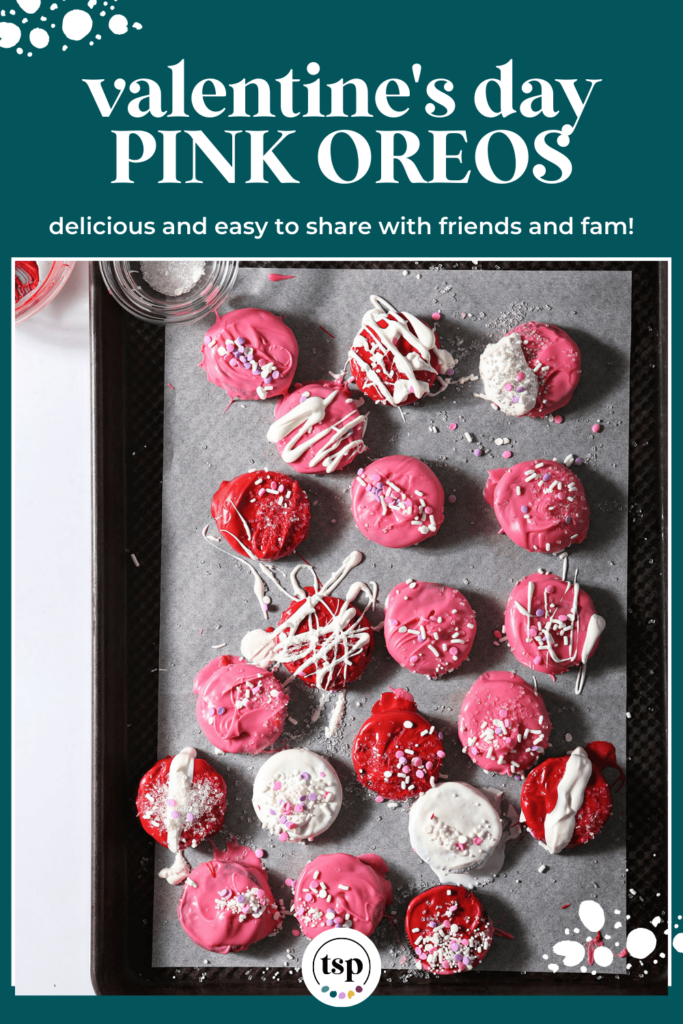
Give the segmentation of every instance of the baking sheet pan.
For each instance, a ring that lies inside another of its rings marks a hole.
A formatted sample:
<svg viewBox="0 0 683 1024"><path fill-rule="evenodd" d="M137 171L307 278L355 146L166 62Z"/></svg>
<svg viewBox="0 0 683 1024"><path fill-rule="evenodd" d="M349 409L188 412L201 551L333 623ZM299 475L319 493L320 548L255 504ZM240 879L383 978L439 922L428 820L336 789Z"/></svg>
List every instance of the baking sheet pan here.
<svg viewBox="0 0 683 1024"><path fill-rule="evenodd" d="M403 443L408 441L408 434L412 435L411 445L415 445L414 449L402 444L402 449L427 459L441 475L444 460L437 457L446 454L448 455L448 462L444 471L454 483L455 493L458 495L455 511L457 513L452 522L448 519L439 536L432 543L439 542L439 538L443 540L446 548L446 542L453 545L452 570L449 563L449 571L453 571L454 577L442 581L459 585L479 611L479 636L472 653L471 665L467 667L470 674L467 681L456 677L448 677L458 682L437 698L434 694L434 688L443 686L443 682L436 684L420 680L420 689L415 685L410 686L417 697L421 708L429 717L432 717L434 721L443 719L446 729L456 720L457 706L467 686L484 667L490 667L489 652L494 650L488 646L493 629L500 625L496 603L500 609L509 588L507 580L511 576L514 579L537 566L529 565L528 560L531 557L523 552L518 552L509 542L506 542L511 551L505 551L512 556L512 560L520 555L525 563L519 570L509 570L509 577L506 576L502 597L497 589L492 588L490 579L485 579L486 573L476 574L470 566L477 566L479 562L471 557L471 549L475 533L474 527L469 527L468 524L474 522L477 523L477 518L482 519L478 512L475 518L478 503L479 477L484 475L484 466L488 467L487 457L481 460L476 460L466 451L468 445L446 433L439 417L438 400L434 404L435 411L410 410L404 426L399 417L399 422L389 425L389 436L402 432ZM516 278L517 283L509 294L509 304L505 295L505 301L499 301L497 305L492 305L490 301L479 301L482 298L481 291L477 292L475 282L485 278L502 276L470 272L465 275L460 275L462 282L458 282L459 291L456 290L457 303L448 308L447 301L451 296L446 293L446 298L436 294L432 282L424 271L420 282L417 281L417 272L408 275L407 278L400 274L401 280L398 283L400 287L400 291L402 295L410 295L410 301L398 303L420 315L428 315L430 307L441 308L444 314L444 321L440 326L444 341L455 353L460 358L457 345L459 339L463 344L460 346L462 357L456 371L465 375L471 371L476 371L476 365L471 365L476 346L473 343L478 340L490 340L488 336L490 332L494 338L502 333L501 327L506 327L514 324L495 323L496 320L499 321L503 313L516 314L517 311L510 308L514 303L524 301L532 307L542 307L525 311L524 314L516 317L514 322L525 318L547 319L569 327L564 316L572 315L578 324L577 317L581 317L581 304L570 287L565 297L568 298L567 313L561 318L556 312L559 299L541 304L540 299L535 298L537 292L532 288L527 297L523 297L525 289L519 282L522 276L533 280L535 274L518 274L509 276ZM326 314L328 313L328 309L322 309L316 302L321 302L323 293L319 285L315 284L315 286L311 287L311 281L307 285L305 279L307 275L301 273L302 282L308 289L305 296L305 303L301 303L301 295L295 294L295 289L279 291L277 303L266 301L266 296L263 293L259 294L258 288L249 285L248 294L248 301L276 311L288 313L288 322L292 323L302 346L302 371L298 374L298 379L304 379L308 374L303 372L306 357L306 341L311 349L309 366L312 376L322 375L321 371L331 367L321 364L321 345L314 340L319 336L328 345L332 344L318 327L325 326L327 330L337 335L335 341L338 339L342 346L342 350L348 346L348 341L353 336L361 313L367 308L367 299L361 299L361 288L353 302L349 302L347 290L346 299L341 293L337 297L337 308L333 320L326 319ZM619 459L626 457L626 445L623 447L623 451L611 457L611 462L617 462L616 468L605 465L607 453L600 449L596 452L591 451L595 440L591 436L585 445L583 454L588 457L585 480L594 511L597 503L603 511L610 512L613 517L618 518L618 506L620 501L624 507L625 491L624 464L621 467L621 475L617 472L619 469ZM456 420L464 425L477 437L478 441L483 442L486 448L493 447L489 441L504 431L499 426L501 419L496 417L496 423L491 428L481 421L487 418L489 411L487 406L483 406L482 404L478 403L478 400L470 400L469 389L477 386L467 383L460 389L453 389L447 394L445 401L449 405L448 417L450 422L450 407L457 411ZM407 679L414 684L419 677L409 676L391 664L384 664L391 660L381 656L381 643L379 644L376 656L366 674L367 677L373 671L377 672L378 678L366 689L365 675L358 683L358 693L354 695L366 702L359 708L354 707L352 694L347 719L345 724L351 738L361 721L369 713L370 698L378 685L377 693L385 687L392 670L397 671L403 676L403 685ZM521 909L529 902L522 895L524 881L517 883L516 877L523 877L517 872L518 863L516 855L507 863L505 879L499 879L483 891L483 900L494 909L494 917L495 917L495 910L500 907L501 913L506 912L505 925L509 930L514 930L509 926L512 913L516 913L514 909L516 900ZM619 601L623 602L623 581L625 576L625 564L623 559L619 562L618 531L613 527L608 536L607 535L604 538L595 538L597 544L602 539L607 546L601 550L614 557L607 559L615 562L614 575L617 577L612 588L605 586L604 571L600 570L595 576L596 581L593 585L589 576L589 567L595 555L583 559L581 565L581 581L590 590L599 583L603 587L609 597L610 593L616 594L612 599L615 609L619 607ZM621 369L617 365L616 386L610 390L610 397L612 400L606 406L602 403L600 410L607 426L604 434L598 439L598 444L609 435L608 430L614 434L616 440L621 433L622 438L626 438L626 428L625 427L625 407L617 401L617 392L619 391L619 387L623 387L625 374L623 369L629 365L627 355L622 356ZM249 621L248 627L258 624L257 611L253 606L253 598L245 578L246 570L238 569L235 563L229 568L222 562L221 569L227 590L218 587L215 588L217 611L220 611L221 591L223 601L230 587L234 587L237 594L239 586L245 593L244 615ZM602 673L608 681L607 687L595 690L595 700L592 703L586 702L586 714L591 716L591 722L595 721L594 714L600 714L601 697L609 692L609 687L616 684L617 676L621 672L622 680L620 681L623 696L624 653L620 654L615 639L615 649L610 655L607 642L604 646L608 650ZM249 788L248 782L237 772L234 780L230 771L227 772L231 789L234 788L235 799L230 802L227 821L230 828L246 840L251 839L248 824L240 820L240 815L236 816L237 820L231 820L231 815L240 808L240 803L242 807L249 806L245 804ZM182 658L197 661L199 650L193 648L192 642L185 650L182 640L169 657L163 645L167 641L165 624L174 619L173 614L169 617L162 615L162 653L157 667L177 669L183 664ZM213 402L208 414L216 413L212 420L219 423L215 428L208 422L204 425L207 426L217 453L216 462L219 461L221 445L229 442L229 434L224 430L225 417L221 416L223 404L219 410L215 404L215 397L218 397L219 401L224 401L217 389L209 389L211 391L215 392L214 396L209 397L209 404ZM173 728L168 715L164 712L164 696L165 687L169 687L169 692L173 689L173 673L158 674L160 682L160 754L166 752L164 744L174 739L172 733L167 733L166 735L163 730L170 725ZM432 558L431 562L425 562L424 554L428 550L429 544L420 545L418 548L411 549L408 554L417 558L422 571L410 569L410 574L430 578L434 575L433 573L430 576L424 570L426 563L437 567L444 566L446 555L442 549L430 557ZM311 493L313 500L319 500L319 506L322 504L324 509L324 502L335 496L340 499L337 504L339 508L344 508L343 489L337 494L330 488L330 478L327 477L323 481L318 481L317 478L315 478L315 482L308 486L309 492ZM421 863L408 851L408 856L414 859L414 864L416 866L417 872L414 874L411 864L410 878L401 878L397 887L397 905L405 905L405 899L409 895L410 885L414 885L416 878L420 878ZM180 679L184 675L184 694L185 694L185 703L188 709L193 709L193 698L191 696L191 680L196 668L211 656L210 652L206 658L200 655L198 664L191 667L188 660L177 676ZM451 767L457 763L461 771L450 773L450 777L470 778L470 781L478 781L474 775L468 776L469 769L456 744L451 744L451 748L447 748ZM306 554L314 562L322 578L336 567L337 561L326 557L324 552L311 551L310 554L302 546L302 554ZM514 436L506 426L505 433L513 439L514 450L517 458L527 457L524 445L527 441L518 429L528 424L514 424ZM537 427L544 432L544 438L552 438L552 444L562 444L560 432L570 425L570 419L560 427L547 427L546 424L529 423L528 427ZM386 942L383 944L387 962L399 965L402 953L395 939L392 939L390 932ZM610 484L609 492L598 493L597 502L595 496L591 493L591 487L597 476L599 476L604 465L606 470L613 469L614 473L605 473ZM345 751L345 745L348 742L349 737L345 738L345 732L333 739L333 746L336 742L336 748L332 752L332 758L336 758L340 765L348 761L348 751ZM205 403L208 386L201 372L194 369L194 365L198 360L196 358L197 349L194 349L191 362L190 380L192 381L192 385L202 388ZM628 326L617 320L610 327L609 321L614 321L614 309L604 310L603 317L604 317L604 326L600 325L602 335L611 338L610 332L616 322L618 330L625 330L628 338ZM181 376L169 377L168 363L166 373L163 376L173 383L175 391L170 395L174 400L177 397L189 401L190 394L182 395L184 378ZM213 492L211 480L215 479L216 486L224 476L232 475L232 472L225 472L216 477L207 477L207 496L200 496L202 508L205 510ZM580 426L580 421L582 420L584 429L594 415L588 403L584 408L576 408L576 424L577 429ZM374 825L373 818L379 811L374 803L368 814L367 794L358 794L357 797L360 800L360 806L366 808L366 825ZM291 726L292 731L290 738L294 742L306 741L324 753L327 751L323 743L317 746L311 741L311 732L302 737L294 726ZM522 961L510 959L503 964L494 962L490 963L490 972L520 968ZM497 649L495 667L517 667L510 655ZM308 324L302 324L299 329L294 324L297 309L293 308L289 313L285 305L289 302L293 307L305 308ZM168 464L168 420L169 420L169 410L166 410L166 421L167 421L167 450L166 466L164 468L165 492L169 494L169 470L173 472L172 465ZM372 421L376 410L373 410L373 416L371 416L371 426L368 432L368 441L372 445L370 454L376 457L394 449L381 448L372 444ZM615 615L616 634L617 637L621 631L620 644L623 653L624 616ZM337 526L340 537L344 531L352 530L349 536L352 536L354 528L351 521L343 522L343 514L340 512L340 522L334 525ZM278 456L274 451L264 451L262 461L271 466L278 466ZM188 958L187 963L201 964L208 958L211 964L221 960L208 954L199 958ZM373 561L376 567L371 575L381 583L379 578L383 567L375 556L367 560L372 564ZM392 827L399 830L401 822L405 831L405 817L401 809L395 809L393 813L400 824L392 823ZM452 274L440 274L436 287L445 288L448 282L452 281ZM252 405L246 408L255 410L255 415L261 415L267 410L270 411L268 407L272 403L266 403L265 405ZM266 843L264 843L265 834L254 829L254 842L265 847ZM342 847L350 852L363 852L362 847L367 848L367 843L357 848L345 841ZM587 741L590 738L597 738L594 734L582 737L576 734L581 730L575 727L573 733L576 742ZM557 707L569 708L570 701L563 701L554 705L550 699L551 717ZM616 852L619 856L623 852L623 829L620 828L620 842L615 843L615 852ZM585 696L593 697L592 686L601 675L592 675ZM428 422L430 425L436 425L439 433L435 434L426 430L423 438L420 427L426 427ZM383 292L393 299L389 288L372 284L372 290ZM177 353L180 359L181 345L167 345L167 353ZM182 458L178 459L177 445L174 445L172 455L174 465L182 465ZM167 883L157 883L155 887L160 900L166 899L165 890L159 887ZM464 311L475 314L458 323L455 315ZM269 869L277 877L279 869L275 866L275 858L268 860ZM518 951L528 956L529 945L524 938ZM167 524L173 523L171 513L164 510L164 528L167 529ZM420 884L426 886L435 881L428 871ZM556 685L559 687L558 697L563 696L566 693L566 678L564 690L562 689L562 677L559 678ZM554 883L550 882L555 889L560 884L570 884L567 878L558 878ZM387 430L382 430L383 424L377 424L382 443L387 436ZM352 546L358 546L363 550L363 545L359 541L364 539L356 533ZM387 810L383 814L382 830L389 824L389 811ZM568 451L575 447L575 454L581 454L581 447L573 444L564 444ZM225 624L221 622L221 614L215 617L215 623L213 621L210 626L221 625L221 629L225 629ZM280 960L280 951L273 951L274 961L284 965L284 960ZM547 677L541 677L541 686L548 696ZM614 731L610 737L619 745L621 743L621 752L623 752L623 740L614 735ZM568 711L569 718L581 722L582 716L576 717L576 711ZM526 878L530 889L540 876L537 875L535 880L527 874ZM495 537L495 530L487 537L487 545L499 539ZM303 708L303 714L300 720L292 708L292 717L297 718L297 721L305 721L306 707ZM213 553L206 547L206 553L198 557L211 560ZM179 930L174 912L172 916L167 914L169 921ZM348 479L342 480L347 474L335 475L344 486L348 485ZM270 415L262 430L257 431L257 436L264 437ZM243 471L243 469L252 468L248 462L245 466L236 466L234 471ZM320 497L314 497L315 486L321 485ZM558 457L563 456L564 452L543 451L546 455L558 454ZM322 840L316 840L316 852L325 852L319 844ZM214 619L214 607L208 606L210 613L207 618ZM240 296L235 299L235 304L247 304ZM484 965L493 960L496 945ZM470 322L484 312L487 318ZM389 413L389 416L399 415L392 411L380 410L380 413ZM555 304L555 310L547 311L543 307ZM199 529L207 519L205 512L199 525ZM374 278L382 280L382 273L374 273ZM297 284L299 277L295 279L295 282L287 282L287 287ZM228 416L237 411L244 415L245 410L231 410ZM347 792L354 799L352 784ZM180 965L183 961L175 955L175 963ZM292 940L287 941L287 947L294 949ZM327 363L330 352L326 350L324 362ZM447 439L445 448L439 447L439 443ZM195 742L201 749L201 738L197 737ZM531 849L531 841L527 837L526 848ZM554 736L555 747L553 752L560 752ZM343 820L341 815L334 828L337 828ZM242 625L235 627L235 639ZM382 554L390 555L392 553L379 548ZM587 368L586 353L584 349L584 367ZM586 384L587 374L581 384L581 390ZM368 271L355 271L356 275L368 273ZM586 549L590 545L591 536L583 548ZM266 275L262 271L259 276L265 281ZM564 716L564 711L556 711L556 715ZM159 944L156 944L155 956L158 956ZM529 458L539 452L529 451ZM554 935L555 940L563 937L563 934ZM574 331L586 330L578 325ZM174 661L175 665L166 664L166 660ZM485 324L493 324L489 332ZM238 802L237 797L243 793L243 799ZM332 840L333 830L328 833L329 839ZM610 912L620 906L616 902ZM216 470L217 466L207 467L207 475L210 468ZM602 336L596 331L598 343ZM302 700L310 694L299 695ZM454 396L457 405L451 406ZM618 276L622 279L629 277L623 274ZM602 503L608 500L610 503L605 507ZM199 628L203 628L201 624L197 628L197 637L199 635ZM581 273L570 276L581 278ZM528 969L543 969L543 963L538 968L528 968ZM581 337L577 333L577 340L581 343ZM269 449L267 443L263 442L263 447ZM182 522L177 524L179 530L182 528ZM619 886L623 891L623 883L619 881ZM178 638L183 634L181 626ZM623 815L623 807L617 814ZM282 876L289 873L287 870L282 872ZM274 945L280 941L279 939L273 940ZM403 575L403 563L401 564L401 575ZM359 568L364 574L365 566ZM568 277L563 278L568 286ZM383 593L386 593L386 587L381 588ZM622 521L625 529L625 515ZM468 584L463 583L465 578L468 579ZM250 435L253 424L249 425ZM325 720L325 712L323 713L322 722ZM585 293L590 294L590 286ZM183 686L181 684L178 691L183 690ZM564 967L560 968L564 972L568 969ZM240 282L238 281L238 292L240 290ZM598 301L599 296L596 294L595 301ZM462 432L457 430L456 437ZM211 457L207 457L207 462L211 461ZM560 739L560 748L564 750ZM585 891L579 895L585 897ZM412 292L408 291L412 284ZM543 316L541 309L547 314ZM615 351L620 347L617 343ZM217 421L217 417L221 417L220 422ZM353 840L353 836L349 836L349 840ZM614 820L610 825L617 824ZM520 918L522 923L525 915ZM251 271L253 276L257 271ZM425 447L425 442L428 444L428 449ZM188 346L191 347L191 343L188 341ZM623 543L623 534L620 542ZM556 733L559 731L556 724ZM564 728L563 724L561 723L560 728ZM573 566L577 560L572 561ZM563 440L568 434L563 435ZM477 656L482 664L477 661ZM355 718L355 723L350 719ZM175 893L170 893L175 898ZM395 955L390 951L395 950ZM175 370L175 364L171 364ZM254 457L256 457L258 453L254 453ZM450 484L447 485L447 490L449 489ZM194 527L194 515L192 525ZM593 525L590 532L593 533ZM191 698L187 701L187 695ZM493 780L493 784L496 784L496 780ZM515 784L508 784L509 786L514 786ZM380 848L377 852L383 852ZM532 945L537 948L535 942ZM296 950L293 954L296 957ZM609 420L609 424L607 424L607 420ZM206 601L204 601L204 605L206 605ZM384 809L380 809L380 811L384 811ZM148 866L147 866L147 874L148 874Z"/></svg>
<svg viewBox="0 0 683 1024"><path fill-rule="evenodd" d="M320 694L293 682L286 730L277 745L306 746L332 759L345 787L342 811L334 825L311 845L281 844L260 827L250 803L254 773L268 756L216 755L197 726L192 681L197 671L218 653L239 654L242 635L263 624L249 570L223 550L212 550L202 536L213 494L222 480L262 466L288 471L265 436L274 416L274 402L236 402L225 412L226 398L197 367L205 324L167 328L164 462L159 703L159 757L193 744L228 781L228 806L224 832L253 847L263 847L274 894L290 902L284 878L296 878L309 858L329 852L378 853L389 865L400 931L409 899L439 881L410 848L407 824L410 801L381 807L356 781L349 754L353 738L379 695L390 686L409 687L422 711L444 732L446 777L501 789L519 807L520 783L489 775L471 764L457 741L457 712L468 687L486 669L508 669L532 678L495 639L511 585L538 566L556 572L562 565L556 557L522 551L503 536L481 496L488 469L506 465L501 451L513 450L516 461L577 455L592 511L589 539L570 553L570 564L608 624L582 696L573 695L575 672L538 679L553 723L551 754L559 754L596 739L610 739L624 764L627 711L625 661L629 385L631 273L429 271L301 269L291 281L272 283L263 269L242 269L229 307L256 306L284 315L300 342L297 381L320 379L341 370L370 294L378 294L425 319L440 308L438 327L444 346L458 358L455 379L466 381L405 410L371 406L366 442L370 450L341 473L298 476L313 505L310 535L298 551L325 581L355 547L366 559L351 577L378 582L381 603L393 585L409 577L461 588L477 613L478 634L467 665L437 681L403 670L388 656L381 640L364 676L348 688L345 722L329 740L324 731L337 699L330 698L318 720ZM527 835L509 849L504 874L480 894L495 920L516 939L495 941L481 969L539 970L558 961L552 947L583 924L560 907L598 896L608 914L607 941L615 954L624 947L626 877L624 796L617 795L614 817L601 836L583 849L552 857ZM548 320L570 331L582 350L582 381L560 424L506 417L476 396L479 355L486 343L527 319ZM350 512L349 489L358 466L396 452L426 460L457 502L446 505L446 522L435 538L401 551L368 542L357 530ZM179 926L176 914L178 891L160 880L155 891L154 966L198 966L208 959ZM298 923L290 917L279 935L240 953L208 956L209 964L297 967L308 939L291 934ZM374 934L385 968L415 960L387 920ZM193 863L213 856L210 844L186 856ZM288 602L274 592L272 625ZM277 564L286 574L300 559L294 556ZM625 971L624 959L615 958L606 971ZM157 868L169 863L168 852L158 848ZM601 434L591 433L597 419L604 421ZM511 444L494 444L502 433Z"/></svg>

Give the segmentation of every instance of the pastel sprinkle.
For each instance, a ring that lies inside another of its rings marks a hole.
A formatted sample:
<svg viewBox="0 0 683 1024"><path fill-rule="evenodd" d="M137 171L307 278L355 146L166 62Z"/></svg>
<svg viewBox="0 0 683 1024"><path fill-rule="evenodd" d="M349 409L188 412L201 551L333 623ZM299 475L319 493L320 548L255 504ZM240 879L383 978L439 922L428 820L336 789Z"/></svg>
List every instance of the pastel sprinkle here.
<svg viewBox="0 0 683 1024"><path fill-rule="evenodd" d="M281 832L278 837L281 842L284 842L288 840L288 836L286 832Z"/></svg>
<svg viewBox="0 0 683 1024"><path fill-rule="evenodd" d="M217 713L219 716L224 714L225 713L225 709L224 707L220 707L216 709Z"/></svg>
<svg viewBox="0 0 683 1024"><path fill-rule="evenodd" d="M274 790L280 790L282 785L280 781L276 780L273 785Z"/></svg>
<svg viewBox="0 0 683 1024"><path fill-rule="evenodd" d="M583 461L582 458L578 457L574 460L576 465L581 465Z"/></svg>
<svg viewBox="0 0 683 1024"><path fill-rule="evenodd" d="M168 799L167 802L167 806L171 807L175 807L176 803L177 802L173 799Z"/></svg>
<svg viewBox="0 0 683 1024"><path fill-rule="evenodd" d="M450 424L449 425L449 430L456 430L458 426L458 424L454 422Z"/></svg>
<svg viewBox="0 0 683 1024"><path fill-rule="evenodd" d="M173 810L172 812L171 810L171 816L173 819L177 819L179 816L179 815L177 811Z"/></svg>
<svg viewBox="0 0 683 1024"><path fill-rule="evenodd" d="M516 379L519 381L523 381L525 378L524 372L520 371L516 374Z"/></svg>
<svg viewBox="0 0 683 1024"><path fill-rule="evenodd" d="M473 453L475 457L481 457L483 454L483 452L480 448L476 448Z"/></svg>
<svg viewBox="0 0 683 1024"><path fill-rule="evenodd" d="M186 820L192 822L190 821L194 821L194 817L193 813L189 812L188 812L186 816Z"/></svg>
<svg viewBox="0 0 683 1024"><path fill-rule="evenodd" d="M452 494L448 496L448 501L451 503L455 503L456 501L456 496L453 494Z"/></svg>
<svg viewBox="0 0 683 1024"><path fill-rule="evenodd" d="M295 884L293 879L292 879L288 877L288 878L285 879L285 884L291 887Z"/></svg>
<svg viewBox="0 0 683 1024"><path fill-rule="evenodd" d="M602 426L599 424L594 424L591 429L593 433L598 433L602 431Z"/></svg>
<svg viewBox="0 0 683 1024"><path fill-rule="evenodd" d="M557 424L561 424L563 421L563 417L560 415L555 415L554 418L554 422Z"/></svg>
<svg viewBox="0 0 683 1024"><path fill-rule="evenodd" d="M261 859L265 856L265 852L264 850L259 848L254 851L257 858Z"/></svg>
<svg viewBox="0 0 683 1024"><path fill-rule="evenodd" d="M506 450L502 452L502 458L507 459L511 458L513 453L509 450Z"/></svg>
<svg viewBox="0 0 683 1024"><path fill-rule="evenodd" d="M382 796L378 796L375 798L375 802L380 803L382 803L384 799Z"/></svg>
<svg viewBox="0 0 683 1024"><path fill-rule="evenodd" d="M507 393L508 392L512 391L513 387L513 385L509 383L504 384L504 389Z"/></svg>
<svg viewBox="0 0 683 1024"><path fill-rule="evenodd" d="M296 937L300 936L301 932L297 929L292 929L292 935Z"/></svg>
<svg viewBox="0 0 683 1024"><path fill-rule="evenodd" d="M436 311L432 313L432 319L437 321L441 319L441 313L437 311Z"/></svg>

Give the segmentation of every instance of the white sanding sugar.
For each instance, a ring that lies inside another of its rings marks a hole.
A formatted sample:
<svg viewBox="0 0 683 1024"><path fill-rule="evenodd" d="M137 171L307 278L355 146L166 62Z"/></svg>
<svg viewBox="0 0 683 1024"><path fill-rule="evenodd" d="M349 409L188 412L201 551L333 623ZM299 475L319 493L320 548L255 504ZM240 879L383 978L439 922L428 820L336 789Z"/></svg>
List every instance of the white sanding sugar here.
<svg viewBox="0 0 683 1024"><path fill-rule="evenodd" d="M167 261L141 261L140 266L143 278L153 289L165 295L172 296L179 296L188 292L197 283L204 273L205 261L195 260L191 261L175 260Z"/></svg>

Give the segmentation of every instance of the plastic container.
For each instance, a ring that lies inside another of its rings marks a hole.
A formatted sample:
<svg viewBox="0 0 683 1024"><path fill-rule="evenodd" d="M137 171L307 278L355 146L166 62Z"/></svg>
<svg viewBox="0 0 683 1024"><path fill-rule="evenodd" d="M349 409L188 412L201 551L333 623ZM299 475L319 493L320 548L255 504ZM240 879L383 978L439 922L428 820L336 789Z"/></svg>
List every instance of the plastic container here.
<svg viewBox="0 0 683 1024"><path fill-rule="evenodd" d="M239 264L237 260L209 261L205 263L204 272L196 284L187 292L179 296L165 295L152 288L143 278L139 261L100 261L99 265L106 287L111 295L127 312L147 322L157 324L187 323L195 321L214 311L227 299L236 278Z"/></svg>
<svg viewBox="0 0 683 1024"><path fill-rule="evenodd" d="M54 260L43 278L35 289L15 303L15 323L21 323L45 307L60 291L73 271L76 261ZM51 261L35 261L41 263Z"/></svg>

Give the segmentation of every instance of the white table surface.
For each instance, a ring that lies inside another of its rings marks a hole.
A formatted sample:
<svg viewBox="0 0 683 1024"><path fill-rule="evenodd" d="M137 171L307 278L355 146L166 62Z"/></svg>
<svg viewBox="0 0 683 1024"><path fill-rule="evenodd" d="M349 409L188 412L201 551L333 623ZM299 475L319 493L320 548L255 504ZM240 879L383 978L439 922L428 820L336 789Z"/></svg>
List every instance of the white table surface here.
<svg viewBox="0 0 683 1024"><path fill-rule="evenodd" d="M89 971L90 905L90 800L91 624L90 399L88 313L88 263L78 264L61 293L44 310L16 328L13 349L13 514L14 518L13 641L13 766L14 958L13 981L18 995L93 995Z"/></svg>

